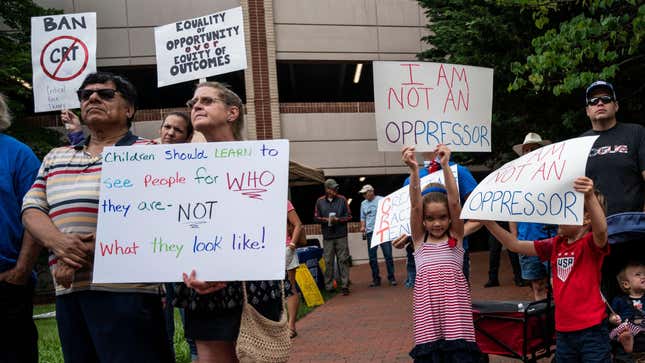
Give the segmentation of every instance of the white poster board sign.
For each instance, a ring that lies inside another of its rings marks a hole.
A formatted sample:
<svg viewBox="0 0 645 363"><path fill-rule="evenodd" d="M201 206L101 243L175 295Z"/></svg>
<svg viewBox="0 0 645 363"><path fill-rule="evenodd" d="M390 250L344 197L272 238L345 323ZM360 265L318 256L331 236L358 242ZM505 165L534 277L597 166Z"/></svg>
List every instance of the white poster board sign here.
<svg viewBox="0 0 645 363"><path fill-rule="evenodd" d="M76 92L87 75L96 71L96 13L78 13L72 14L55 15L31 18L31 48L33 80L34 108L35 112L46 112L79 107L79 103Z"/></svg>
<svg viewBox="0 0 645 363"><path fill-rule="evenodd" d="M404 234L411 235L410 226L410 207L409 185L403 187L379 200L372 239L369 246L374 247L384 242L391 241ZM440 170L421 178L420 183L422 190L430 183L439 183L444 184L443 170ZM450 166L458 186L458 179L457 164Z"/></svg>
<svg viewBox="0 0 645 363"><path fill-rule="evenodd" d="M95 253L93 282L100 283L181 281L182 272L197 271L199 279L215 281L283 279L285 266L286 220L289 145L287 140L266 140L260 141L176 144L104 148L103 154L100 199Z"/></svg>
<svg viewBox="0 0 645 363"><path fill-rule="evenodd" d="M580 176L584 176L588 156L592 146L598 136L586 136L544 146L506 164L486 177L471 193L462 208L461 219L473 219L556 224L581 225L583 221L584 198L582 194L573 190L573 181Z"/></svg>
<svg viewBox="0 0 645 363"><path fill-rule="evenodd" d="M156 57L159 87L235 71L247 68L242 8L237 7L231 9L191 19L183 20L155 28L155 35Z"/></svg>
<svg viewBox="0 0 645 363"><path fill-rule="evenodd" d="M491 152L491 133L493 69L453 64L401 61L401 62L386 61L373 62L374 98L378 151L400 151L403 145L416 145L416 151L433 151L438 144L446 144L452 151Z"/></svg>

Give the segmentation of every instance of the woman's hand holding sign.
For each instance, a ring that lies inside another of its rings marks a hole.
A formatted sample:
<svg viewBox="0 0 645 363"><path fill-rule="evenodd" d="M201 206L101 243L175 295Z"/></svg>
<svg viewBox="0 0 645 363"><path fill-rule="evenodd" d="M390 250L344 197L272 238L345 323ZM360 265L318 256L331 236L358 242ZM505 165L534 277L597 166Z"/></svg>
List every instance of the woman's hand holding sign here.
<svg viewBox="0 0 645 363"><path fill-rule="evenodd" d="M208 294L222 289L227 286L227 282L211 282L199 280L196 277L196 271L192 270L189 276L184 272L182 275L184 283L190 288L192 288L198 293L202 295Z"/></svg>

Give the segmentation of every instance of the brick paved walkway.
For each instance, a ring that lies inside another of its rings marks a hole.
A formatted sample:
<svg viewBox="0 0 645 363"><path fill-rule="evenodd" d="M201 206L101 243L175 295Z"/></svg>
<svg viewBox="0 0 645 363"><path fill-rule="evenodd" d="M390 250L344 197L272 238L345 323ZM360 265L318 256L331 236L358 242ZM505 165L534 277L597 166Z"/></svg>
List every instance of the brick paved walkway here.
<svg viewBox="0 0 645 363"><path fill-rule="evenodd" d="M295 340L290 362L407 362L411 360L407 352L413 347L412 328L411 291L403 286L405 278L405 260L396 260L396 275L399 285L393 288L386 283L378 288L367 288L371 278L369 266L365 264L352 267L350 274L352 283L350 296L343 296L339 294L297 322L298 336ZM488 252L478 252L471 254L471 278L474 300L529 300L531 295L529 287L519 288L514 286L508 258L503 250L500 273L501 287L484 289L483 284L487 281ZM497 357L491 357L491 362L518 362L520 361ZM385 265L381 264L381 274L384 279Z"/></svg>

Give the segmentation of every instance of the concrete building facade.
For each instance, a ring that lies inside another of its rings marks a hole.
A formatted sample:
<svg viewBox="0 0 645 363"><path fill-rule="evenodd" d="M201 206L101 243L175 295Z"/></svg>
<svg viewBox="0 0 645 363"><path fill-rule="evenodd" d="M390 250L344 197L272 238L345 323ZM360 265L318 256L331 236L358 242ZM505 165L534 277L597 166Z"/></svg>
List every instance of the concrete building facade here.
<svg viewBox="0 0 645 363"><path fill-rule="evenodd" d="M61 9L66 13L97 12L97 67L122 68L155 67L154 27L239 6L243 7L248 67L244 72L247 121L245 131L248 139L288 138L291 142L291 159L303 164L322 169L327 176L372 175L388 175L405 173L398 153L377 152L373 99L347 102L330 97L322 102L294 102L280 100L277 66L293 71L293 65L303 64L314 74L317 64L342 64L342 71L354 74L357 63L368 64L375 60L413 60L427 45L420 39L427 34L427 18L415 0L221 0L217 1L199 0L181 1L163 0L37 0L41 6ZM143 136L156 137L159 122L167 108L140 110L135 120L134 131ZM371 77L362 76L364 82L371 81Z"/></svg>

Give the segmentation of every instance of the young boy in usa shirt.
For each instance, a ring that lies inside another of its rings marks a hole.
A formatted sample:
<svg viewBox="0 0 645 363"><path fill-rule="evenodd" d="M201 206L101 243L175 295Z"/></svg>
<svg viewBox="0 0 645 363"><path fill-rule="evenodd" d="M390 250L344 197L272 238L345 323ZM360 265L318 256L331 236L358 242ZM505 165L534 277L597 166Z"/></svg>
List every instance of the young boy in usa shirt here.
<svg viewBox="0 0 645 363"><path fill-rule="evenodd" d="M601 268L604 258L609 252L609 246L607 242L607 227L604 209L604 198L594 190L593 181L586 177L578 177L574 182L574 190L584 194L585 211L582 225L559 225L557 237L535 241L520 241L493 221L482 221L492 234L510 250L526 255L537 255L542 261L550 261L553 273L553 290L555 303L556 337L556 362L610 362L610 348L606 318L606 309L600 293Z"/></svg>

